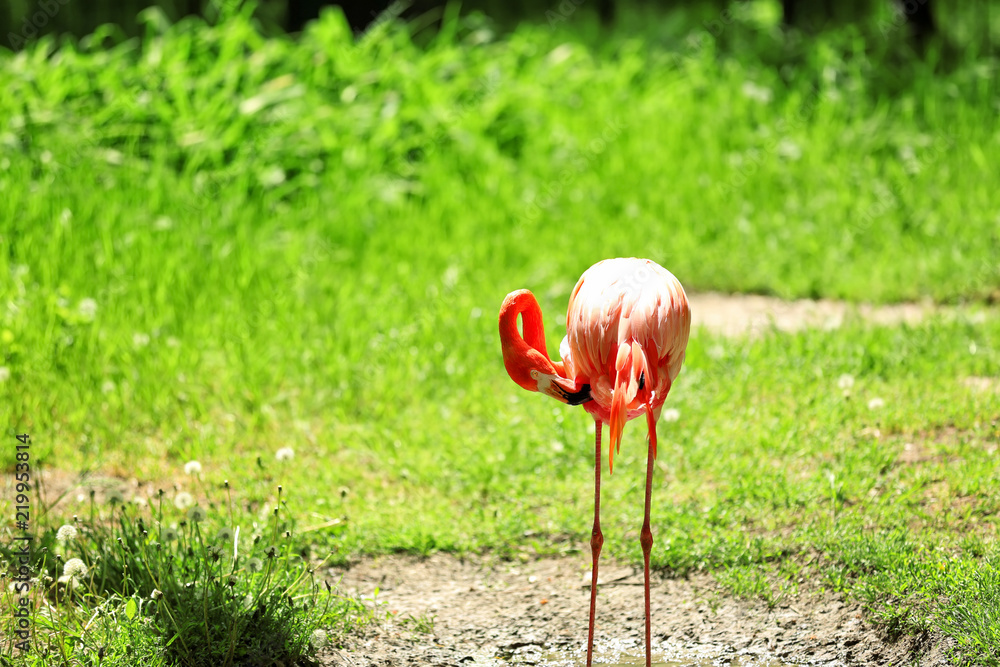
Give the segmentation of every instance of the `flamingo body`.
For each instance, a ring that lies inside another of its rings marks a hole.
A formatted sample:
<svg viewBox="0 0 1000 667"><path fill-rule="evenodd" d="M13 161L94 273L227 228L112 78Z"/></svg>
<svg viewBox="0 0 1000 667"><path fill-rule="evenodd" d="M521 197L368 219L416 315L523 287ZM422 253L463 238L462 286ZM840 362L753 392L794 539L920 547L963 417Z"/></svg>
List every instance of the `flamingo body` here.
<svg viewBox="0 0 1000 667"><path fill-rule="evenodd" d="M619 445L625 422L640 416L650 408L656 421L673 381L681 370L690 330L690 311L683 287L671 273L650 259L607 259L594 265L581 276L570 298L567 316L567 336L562 351L565 370L579 384L589 384L592 400L582 405L596 419L609 424L611 444L608 466L613 469L613 457Z"/></svg>
<svg viewBox="0 0 1000 667"><path fill-rule="evenodd" d="M599 556L604 542L599 522L602 423L608 422L611 440L609 450L609 470L613 470L613 462L626 421L646 415L649 441L646 477L644 522L639 536L644 556L646 641L646 666L650 666L650 614L649 561L653 540L649 522L653 463L656 453L656 424L663 404L683 364L690 328L690 309L682 286L670 272L649 259L623 258L603 260L589 268L578 281L570 297L567 315L567 334L560 347L561 362L553 362L546 351L540 306L528 289L509 293L501 306L499 325L505 368L512 379L524 389L541 392L569 405L581 404L595 419L595 506L591 545L593 559L587 665L592 663ZM522 318L523 334L517 330L518 317Z"/></svg>

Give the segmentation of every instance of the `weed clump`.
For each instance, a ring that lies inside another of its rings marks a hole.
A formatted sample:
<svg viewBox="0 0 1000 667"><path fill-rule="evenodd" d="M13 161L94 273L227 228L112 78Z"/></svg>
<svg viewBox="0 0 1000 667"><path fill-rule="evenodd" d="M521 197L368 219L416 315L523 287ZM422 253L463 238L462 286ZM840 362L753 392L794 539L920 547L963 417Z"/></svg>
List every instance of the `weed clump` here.
<svg viewBox="0 0 1000 667"><path fill-rule="evenodd" d="M284 517L281 486L266 521L235 522L228 480L223 485L228 500L223 506L213 500L207 487L203 504L190 504L183 490L170 499L162 489L147 503L122 503L119 494L109 494L106 505L99 505L91 494L89 519L74 516L71 523L41 531L28 586L6 585L0 596L0 621L4 637L14 637L14 612L27 596L32 636L28 652L20 651L11 640L0 645L0 657L35 660L38 665L181 665L193 667L311 664L315 651L328 641L327 628L340 633L350 624L363 622L371 616L360 602L338 595L329 584L316 578L317 565L305 560L293 541L293 521Z"/></svg>

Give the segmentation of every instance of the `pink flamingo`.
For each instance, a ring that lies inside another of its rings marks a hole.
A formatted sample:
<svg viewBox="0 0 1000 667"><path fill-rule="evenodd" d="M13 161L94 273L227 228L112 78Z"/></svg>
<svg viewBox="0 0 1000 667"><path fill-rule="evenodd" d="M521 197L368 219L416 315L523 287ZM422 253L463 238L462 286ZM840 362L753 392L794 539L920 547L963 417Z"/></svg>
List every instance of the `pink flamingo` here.
<svg viewBox="0 0 1000 667"><path fill-rule="evenodd" d="M553 362L547 353L540 305L528 289L509 293L500 308L499 327L505 367L512 380L524 389L541 392L569 405L582 405L596 420L594 520L591 539L592 573L587 658L588 667L592 662L599 557L603 544L600 520L601 439L603 423L608 423L610 436L609 473L613 471L613 462L626 421L645 414L649 438L646 476L644 522L639 536L644 558L645 626L646 666L650 667L650 553L653 541L650 525L651 484L657 443L656 423L672 383L681 370L690 331L690 310L683 287L670 272L649 259L607 259L592 266L582 275L571 294L567 315L567 334L560 347L561 362ZM517 318L521 316L523 335L518 331Z"/></svg>

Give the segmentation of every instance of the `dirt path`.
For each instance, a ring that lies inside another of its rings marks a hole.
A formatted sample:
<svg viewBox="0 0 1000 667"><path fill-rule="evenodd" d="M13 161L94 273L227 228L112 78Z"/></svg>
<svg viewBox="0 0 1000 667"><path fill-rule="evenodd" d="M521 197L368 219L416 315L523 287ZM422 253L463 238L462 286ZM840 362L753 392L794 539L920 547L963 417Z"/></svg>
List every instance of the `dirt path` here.
<svg viewBox="0 0 1000 667"><path fill-rule="evenodd" d="M954 308L945 308L928 303L924 304L908 303L883 306L861 305L829 300L803 300L787 301L773 297L754 295L731 295L710 292L689 295L693 328L701 325L714 332L730 336L769 330L772 326L781 331L794 331L809 327L820 328L836 328L853 317L878 324L917 323L933 312L957 312Z"/></svg>
<svg viewBox="0 0 1000 667"><path fill-rule="evenodd" d="M342 589L369 597L378 589L379 610L393 613L392 619L346 639L346 644L323 655L323 665L361 667L396 665L543 665L553 667L583 664L589 599L589 555L581 555L514 563L483 556L465 559L439 554L426 559L398 556L362 560L349 569L334 572L335 577L343 576ZM763 603L727 598L708 574L686 579L665 579L655 574L652 601L654 660L667 665L914 665L932 667L946 664L944 645L934 637L889 642L865 622L859 607L826 592L802 592L770 611ZM642 571L612 563L603 563L599 590L596 664L633 664L642 654ZM422 631L415 626L433 617L433 631Z"/></svg>

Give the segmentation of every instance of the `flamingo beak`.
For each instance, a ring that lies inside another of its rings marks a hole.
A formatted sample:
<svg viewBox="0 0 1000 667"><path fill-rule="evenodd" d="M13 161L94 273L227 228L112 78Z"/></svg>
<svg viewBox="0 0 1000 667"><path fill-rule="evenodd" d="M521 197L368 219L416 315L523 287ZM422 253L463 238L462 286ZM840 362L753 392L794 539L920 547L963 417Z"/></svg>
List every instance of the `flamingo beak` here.
<svg viewBox="0 0 1000 667"><path fill-rule="evenodd" d="M569 405L579 405L591 400L590 388L590 384L584 384L578 390L575 384L568 386L568 381L561 378L556 378L551 385L554 397Z"/></svg>

